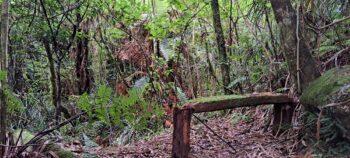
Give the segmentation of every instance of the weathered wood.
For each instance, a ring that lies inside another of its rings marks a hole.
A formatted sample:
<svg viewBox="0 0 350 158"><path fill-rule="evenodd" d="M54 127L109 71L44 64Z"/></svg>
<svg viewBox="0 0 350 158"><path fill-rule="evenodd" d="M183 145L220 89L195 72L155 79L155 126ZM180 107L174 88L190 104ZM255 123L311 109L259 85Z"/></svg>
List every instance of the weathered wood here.
<svg viewBox="0 0 350 158"><path fill-rule="evenodd" d="M291 127L292 123L293 113L295 108L295 104L291 103L287 104L275 104L274 107L274 113L273 111L274 118L272 127L272 131L274 135L279 135Z"/></svg>
<svg viewBox="0 0 350 158"><path fill-rule="evenodd" d="M173 142L172 157L177 158L187 158L190 150L190 127L191 117L192 113L208 112L213 111L236 108L270 104L274 104L274 115L273 132L276 133L282 131L291 125L293 113L295 105L294 103L294 99L285 95L281 94L263 93L258 94L244 95L245 96L235 95L216 96L212 97L202 98L191 100L182 107L174 109L173 121L174 123Z"/></svg>
<svg viewBox="0 0 350 158"><path fill-rule="evenodd" d="M174 125L173 140L172 145L173 143L172 156L174 158L187 158L190 150L190 127L192 111L189 109L181 109L175 108L174 111L174 117L173 119Z"/></svg>
<svg viewBox="0 0 350 158"><path fill-rule="evenodd" d="M217 96L213 97L201 98L189 101L182 109L192 109L194 113L207 112L236 108L254 106L268 104L286 104L291 103L293 102L293 98L291 98L287 95L279 94L275 94L269 93L267 94L263 93L261 94L249 95L241 96L235 95Z"/></svg>

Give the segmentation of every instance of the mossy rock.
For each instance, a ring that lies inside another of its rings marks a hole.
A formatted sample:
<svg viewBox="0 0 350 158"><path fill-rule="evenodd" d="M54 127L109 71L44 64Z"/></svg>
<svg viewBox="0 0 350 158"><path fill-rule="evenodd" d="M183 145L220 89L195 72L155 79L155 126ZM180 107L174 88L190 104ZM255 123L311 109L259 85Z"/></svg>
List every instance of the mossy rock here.
<svg viewBox="0 0 350 158"><path fill-rule="evenodd" d="M350 98L350 66L342 66L344 67L334 68L332 69L323 74L323 75L311 83L310 84L304 91L300 99L301 102L306 106L316 106L319 108L331 103L340 102L344 101Z"/></svg>
<svg viewBox="0 0 350 158"><path fill-rule="evenodd" d="M51 144L47 146L45 150L46 151L51 151L55 153L59 158L77 158L77 156L75 155L70 151L62 149L59 145L53 144Z"/></svg>
<svg viewBox="0 0 350 158"><path fill-rule="evenodd" d="M318 111L328 105L332 103L340 103L346 101L350 99L350 66L342 66L344 67L334 68L326 72L320 77L311 83L304 91L300 99L301 103L306 107L306 110L313 112ZM343 104L345 105L332 106L325 108L324 111L342 125L343 136L350 140L350 104Z"/></svg>

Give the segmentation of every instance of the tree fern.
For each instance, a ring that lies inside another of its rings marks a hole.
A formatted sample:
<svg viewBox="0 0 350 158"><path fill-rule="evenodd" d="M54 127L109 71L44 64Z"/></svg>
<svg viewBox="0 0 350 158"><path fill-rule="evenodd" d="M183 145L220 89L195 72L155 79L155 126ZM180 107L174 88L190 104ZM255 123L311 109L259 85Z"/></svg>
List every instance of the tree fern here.
<svg viewBox="0 0 350 158"><path fill-rule="evenodd" d="M0 81L2 81L6 79L7 73L6 71L0 70Z"/></svg>
<svg viewBox="0 0 350 158"><path fill-rule="evenodd" d="M8 110L10 112L16 111L20 111L24 110L23 105L21 101L15 97L9 89L7 86L4 91L5 96L7 100L6 102L8 107L7 111Z"/></svg>
<svg viewBox="0 0 350 158"><path fill-rule="evenodd" d="M92 107L89 101L89 97L87 93L84 93L83 95L79 97L78 104L78 105L81 109L82 110L86 112L87 112L88 116L90 117L92 113Z"/></svg>
<svg viewBox="0 0 350 158"><path fill-rule="evenodd" d="M161 106L153 102L144 99L142 96L144 92L144 88L133 88L128 91L128 95L122 96L118 96L114 97L112 94L112 89L105 85L101 85L97 90L95 96L91 98L86 94L84 94L80 97L78 102L79 106L82 110L87 112L90 117L92 114L92 108L94 107L95 115L99 121L101 121L111 126L111 124L120 129L124 128L126 125L138 131L141 131L147 128L147 126L152 118L160 118L163 114L163 110ZM96 106L92 106L90 99L96 99Z"/></svg>

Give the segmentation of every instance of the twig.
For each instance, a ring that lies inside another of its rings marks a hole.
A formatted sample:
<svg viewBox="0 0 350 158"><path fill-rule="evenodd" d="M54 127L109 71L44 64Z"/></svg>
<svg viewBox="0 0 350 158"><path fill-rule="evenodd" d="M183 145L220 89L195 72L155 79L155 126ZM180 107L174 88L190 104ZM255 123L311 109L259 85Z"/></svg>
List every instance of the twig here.
<svg viewBox="0 0 350 158"><path fill-rule="evenodd" d="M15 148L16 151L18 147L19 140L22 139L23 130L25 129L21 128L21 130L15 144L16 147Z"/></svg>
<svg viewBox="0 0 350 158"><path fill-rule="evenodd" d="M299 22L300 16L300 3L297 8L297 19L296 24L297 22L296 31L297 47L296 54L297 52L297 87L298 93L301 93L300 75L300 49L299 51L300 47L300 43L299 30L300 20Z"/></svg>
<svg viewBox="0 0 350 158"><path fill-rule="evenodd" d="M62 8L62 12L58 14L48 17L49 19L53 19L62 15L68 14L70 12L80 7L82 3L83 2L79 2L81 1L75 3L71 5L66 8L64 8L64 6L58 1Z"/></svg>
<svg viewBox="0 0 350 158"><path fill-rule="evenodd" d="M16 144L14 145L18 145L18 143L21 137L22 137L23 129L22 127L18 137L16 141Z"/></svg>
<svg viewBox="0 0 350 158"><path fill-rule="evenodd" d="M341 19L337 19L335 20L331 23L327 25L320 27L319 30L325 29L334 25L343 21L350 19L350 16L347 16Z"/></svg>
<svg viewBox="0 0 350 158"><path fill-rule="evenodd" d="M40 146L44 144L33 144L19 145L8 145L0 144L0 146L5 147L15 148L18 147L23 147L36 146Z"/></svg>
<svg viewBox="0 0 350 158"><path fill-rule="evenodd" d="M320 134L321 122L321 118L323 113L323 109L321 109L319 115L317 119L317 124L316 122L317 128L316 135L317 143L315 144L319 145L320 139Z"/></svg>
<svg viewBox="0 0 350 158"><path fill-rule="evenodd" d="M341 50L336 53L328 60L324 63L322 64L325 65L326 65L333 60L338 58L339 55L344 52L348 50L350 50L350 47L346 48L345 48Z"/></svg>
<svg viewBox="0 0 350 158"><path fill-rule="evenodd" d="M226 141L221 137L212 129L203 121L198 117L197 116L193 114L194 118L195 118L201 123L208 129L216 136L222 141L228 145L235 153L236 151L232 145Z"/></svg>
<svg viewBox="0 0 350 158"><path fill-rule="evenodd" d="M33 144L46 135L60 128L74 120L78 118L82 115L85 115L86 113L87 112L82 112L80 113L75 115L63 122L62 122L59 124L51 128L40 132L36 134L33 138L20 148L16 154L17 156L21 156L20 155L24 150L26 150L27 147L31 145L29 144Z"/></svg>
<svg viewBox="0 0 350 158"><path fill-rule="evenodd" d="M290 76L290 74L289 72L286 78L286 81L284 87L285 90L289 89L288 88L287 89Z"/></svg>
<svg viewBox="0 0 350 158"><path fill-rule="evenodd" d="M322 109L330 107L339 106L344 105L350 103L350 99L347 100L342 102L335 103L331 103L326 105L322 107Z"/></svg>

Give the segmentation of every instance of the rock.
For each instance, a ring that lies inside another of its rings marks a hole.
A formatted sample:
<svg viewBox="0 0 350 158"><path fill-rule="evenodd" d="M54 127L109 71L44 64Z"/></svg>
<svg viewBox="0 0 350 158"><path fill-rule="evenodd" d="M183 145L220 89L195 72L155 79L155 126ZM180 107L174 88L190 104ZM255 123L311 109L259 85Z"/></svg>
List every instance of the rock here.
<svg viewBox="0 0 350 158"><path fill-rule="evenodd" d="M350 97L350 66L342 66L344 67L334 68L326 72L320 77L311 83L304 91L300 99L301 103L307 108L305 109L312 112L319 111L322 107L333 117L336 118L345 130L343 133L343 136L350 140L350 105L349 101ZM331 103L345 103L343 102L348 102L340 105L333 104ZM337 106L330 106L331 104ZM326 106L330 107L324 108Z"/></svg>
<svg viewBox="0 0 350 158"><path fill-rule="evenodd" d="M98 144L92 140L84 133L83 132L83 137L85 146L90 148L94 147L98 147Z"/></svg>

